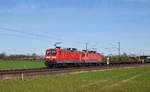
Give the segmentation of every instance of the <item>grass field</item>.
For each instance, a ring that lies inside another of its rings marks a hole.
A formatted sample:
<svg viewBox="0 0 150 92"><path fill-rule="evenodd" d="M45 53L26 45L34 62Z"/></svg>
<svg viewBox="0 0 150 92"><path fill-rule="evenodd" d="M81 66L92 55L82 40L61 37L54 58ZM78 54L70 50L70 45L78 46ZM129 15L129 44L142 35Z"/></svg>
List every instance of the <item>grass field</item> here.
<svg viewBox="0 0 150 92"><path fill-rule="evenodd" d="M4 70L9 69L21 69L34 68L45 67L44 62L41 60L0 60L0 70L6 69Z"/></svg>
<svg viewBox="0 0 150 92"><path fill-rule="evenodd" d="M30 78L23 80L13 79L15 80L1 80L0 83L0 92L150 92L150 67L138 67L140 68L121 69L114 69L109 71L105 71L89 72L77 73L62 75L52 75L46 76L39 78Z"/></svg>

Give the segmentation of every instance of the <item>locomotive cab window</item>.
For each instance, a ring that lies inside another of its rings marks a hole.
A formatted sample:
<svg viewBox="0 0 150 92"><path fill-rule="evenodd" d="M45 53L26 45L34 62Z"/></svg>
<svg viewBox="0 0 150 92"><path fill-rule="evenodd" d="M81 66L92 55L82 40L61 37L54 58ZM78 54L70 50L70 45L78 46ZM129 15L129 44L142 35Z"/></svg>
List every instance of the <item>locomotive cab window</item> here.
<svg viewBox="0 0 150 92"><path fill-rule="evenodd" d="M49 50L45 53L48 55L56 55L56 50Z"/></svg>

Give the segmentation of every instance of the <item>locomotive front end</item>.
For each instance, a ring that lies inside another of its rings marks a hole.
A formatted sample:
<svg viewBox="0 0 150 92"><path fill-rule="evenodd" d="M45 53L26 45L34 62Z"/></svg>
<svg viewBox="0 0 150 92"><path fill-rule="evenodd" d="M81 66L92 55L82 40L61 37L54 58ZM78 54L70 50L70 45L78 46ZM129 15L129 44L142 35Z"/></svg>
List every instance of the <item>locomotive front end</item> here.
<svg viewBox="0 0 150 92"><path fill-rule="evenodd" d="M55 49L48 49L47 51L46 49L45 58L45 65L50 67L56 64L56 61L57 57L56 59L57 50Z"/></svg>

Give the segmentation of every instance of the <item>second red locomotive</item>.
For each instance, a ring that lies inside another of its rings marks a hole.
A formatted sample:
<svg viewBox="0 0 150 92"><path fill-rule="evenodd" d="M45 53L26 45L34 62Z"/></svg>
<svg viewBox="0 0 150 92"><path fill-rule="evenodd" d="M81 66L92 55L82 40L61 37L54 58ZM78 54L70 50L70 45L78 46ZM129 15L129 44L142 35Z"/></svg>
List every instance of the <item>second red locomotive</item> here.
<svg viewBox="0 0 150 92"><path fill-rule="evenodd" d="M97 51L87 51L85 50L81 51L77 51L77 49L73 48L62 49L59 47L57 47L53 49L47 49L45 55L45 65L49 67L57 66L58 65L76 65L91 64L97 64L101 62L102 60L102 56L101 54L96 52Z"/></svg>

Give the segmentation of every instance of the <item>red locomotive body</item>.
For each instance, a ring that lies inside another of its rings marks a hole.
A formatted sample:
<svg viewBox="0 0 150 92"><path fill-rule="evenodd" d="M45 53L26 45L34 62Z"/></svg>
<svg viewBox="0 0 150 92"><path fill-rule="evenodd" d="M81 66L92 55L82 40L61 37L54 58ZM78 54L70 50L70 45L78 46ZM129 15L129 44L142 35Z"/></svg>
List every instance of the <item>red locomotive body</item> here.
<svg viewBox="0 0 150 92"><path fill-rule="evenodd" d="M78 51L74 48L60 49L62 48L56 48L54 49L47 49L45 55L45 64L50 67L54 66L55 65L66 64L70 65L68 64L75 64L73 65L78 64L93 63L98 63L102 61L102 56L101 54L94 51Z"/></svg>

